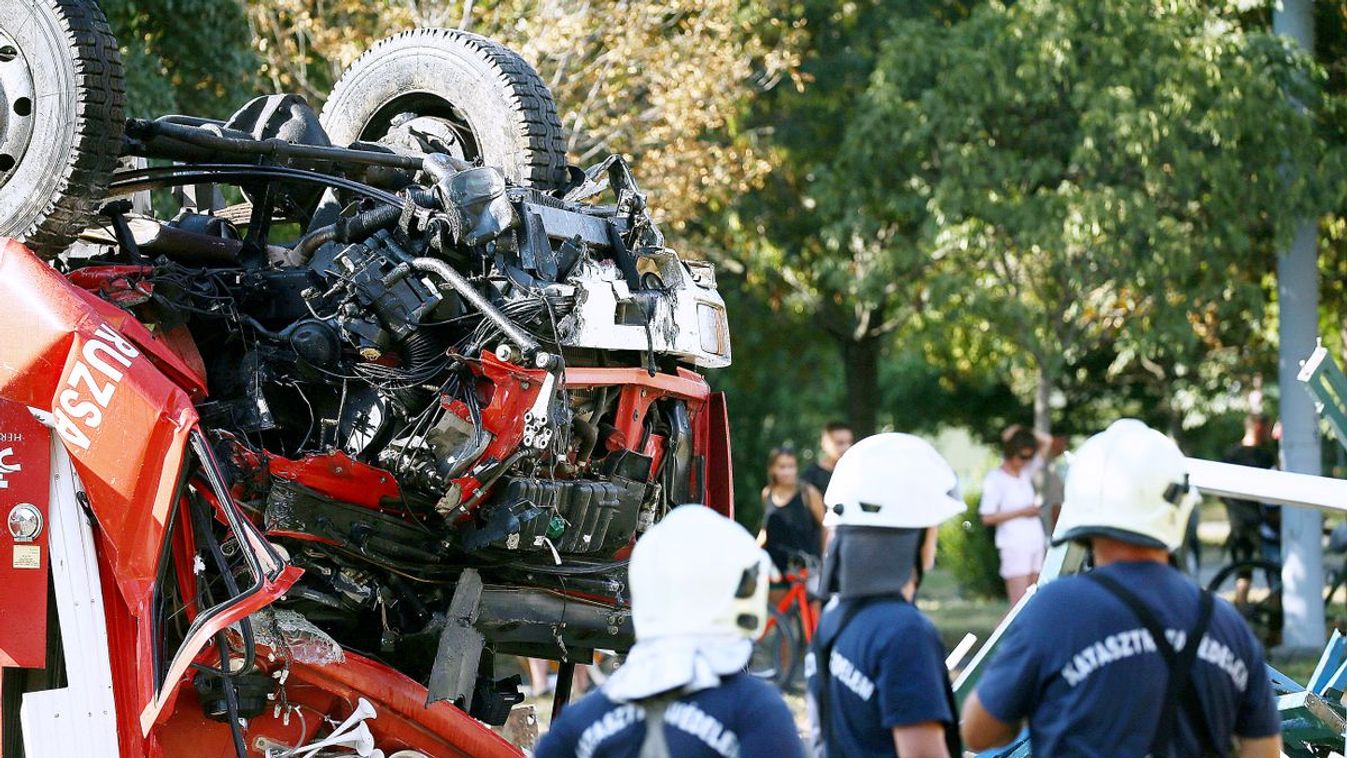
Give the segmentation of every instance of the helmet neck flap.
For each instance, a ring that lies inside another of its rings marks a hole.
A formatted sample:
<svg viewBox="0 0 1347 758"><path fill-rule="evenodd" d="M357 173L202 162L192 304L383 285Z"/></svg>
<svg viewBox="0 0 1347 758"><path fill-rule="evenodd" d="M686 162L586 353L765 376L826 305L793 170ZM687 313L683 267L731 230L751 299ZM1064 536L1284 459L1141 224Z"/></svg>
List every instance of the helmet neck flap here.
<svg viewBox="0 0 1347 758"><path fill-rule="evenodd" d="M843 600L885 596L903 597L902 591L914 576L919 586L921 579L921 550L926 528L890 528L859 526L838 526L823 563L822 586L825 591L835 593Z"/></svg>

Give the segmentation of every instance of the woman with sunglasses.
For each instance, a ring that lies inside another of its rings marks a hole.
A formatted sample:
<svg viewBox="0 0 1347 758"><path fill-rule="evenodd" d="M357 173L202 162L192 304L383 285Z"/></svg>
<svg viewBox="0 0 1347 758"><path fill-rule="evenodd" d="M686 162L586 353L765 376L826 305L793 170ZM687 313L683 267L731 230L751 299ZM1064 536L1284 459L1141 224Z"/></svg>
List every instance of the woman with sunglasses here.
<svg viewBox="0 0 1347 758"><path fill-rule="evenodd" d="M979 511L983 524L995 528L995 541L1000 561L1000 574L1005 582L1007 595L1013 608L1029 587L1036 582L1043 563L1046 541L1033 486L1033 473L1042 465L1041 450L1043 445L1031 430L1013 426L1003 437L1003 459L1000 466L988 473L984 480Z"/></svg>

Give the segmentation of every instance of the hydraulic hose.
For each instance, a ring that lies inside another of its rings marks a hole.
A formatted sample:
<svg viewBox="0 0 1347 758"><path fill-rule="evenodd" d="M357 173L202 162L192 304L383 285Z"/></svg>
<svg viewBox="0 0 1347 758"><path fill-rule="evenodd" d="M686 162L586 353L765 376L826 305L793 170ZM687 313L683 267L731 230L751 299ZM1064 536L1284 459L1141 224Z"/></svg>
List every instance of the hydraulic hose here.
<svg viewBox="0 0 1347 758"><path fill-rule="evenodd" d="M374 209L357 214L349 218L342 218L332 224L318 228L301 238L292 249L300 263L307 263L318 248L329 242L345 242L363 239L376 231L389 227L399 219L403 211L401 206L381 206Z"/></svg>
<svg viewBox="0 0 1347 758"><path fill-rule="evenodd" d="M230 663L226 633L222 630L215 635L216 644L220 651L222 667L222 689L226 705L226 713L236 758L247 758L247 749L243 733L241 729L237 693L230 681Z"/></svg>
<svg viewBox="0 0 1347 758"><path fill-rule="evenodd" d="M443 261L434 258L420 257L411 261L412 269L434 274L442 279L461 297L476 308L502 331L521 351L526 356L532 358L536 356L543 363L538 367L547 367L552 358L541 352L540 344L503 313L483 295L464 277L455 269Z"/></svg>

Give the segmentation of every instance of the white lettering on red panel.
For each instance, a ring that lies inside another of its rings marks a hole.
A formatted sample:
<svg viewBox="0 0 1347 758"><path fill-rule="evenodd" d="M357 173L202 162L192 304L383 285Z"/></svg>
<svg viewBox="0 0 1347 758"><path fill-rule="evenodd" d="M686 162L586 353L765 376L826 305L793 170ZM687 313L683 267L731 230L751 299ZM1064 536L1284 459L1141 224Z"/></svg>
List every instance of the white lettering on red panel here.
<svg viewBox="0 0 1347 758"><path fill-rule="evenodd" d="M124 371L139 354L138 349L104 323L98 327L93 337L87 340L68 377L65 388L58 393L56 406L53 411L56 430L68 444L87 450L90 443L89 435L103 423L103 411L107 409L125 375Z"/></svg>
<svg viewBox="0 0 1347 758"><path fill-rule="evenodd" d="M22 469L22 465L16 462L12 463L7 462L7 459L14 455L13 447L7 447L0 450L0 489L6 489L10 485L6 479L6 475L20 472ZM18 439L8 440L3 438L10 435L0 435L0 442L11 441L22 441L22 435L11 435Z"/></svg>

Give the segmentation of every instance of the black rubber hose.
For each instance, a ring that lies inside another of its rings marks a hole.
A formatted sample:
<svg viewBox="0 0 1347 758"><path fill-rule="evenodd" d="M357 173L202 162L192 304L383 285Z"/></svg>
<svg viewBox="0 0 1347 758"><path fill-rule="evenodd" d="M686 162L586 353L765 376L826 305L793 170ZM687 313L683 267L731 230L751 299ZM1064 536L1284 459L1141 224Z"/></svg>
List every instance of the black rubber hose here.
<svg viewBox="0 0 1347 758"><path fill-rule="evenodd" d="M306 235L297 242L293 249L299 263L307 263L318 248L329 242L345 242L362 240L378 230L385 229L393 224L401 217L403 208L396 206L381 206L374 209L362 212L348 218L341 218L333 224L318 228Z"/></svg>
<svg viewBox="0 0 1347 758"><path fill-rule="evenodd" d="M319 247L335 240L337 235L337 226L334 224L321 227L307 234L298 241L292 251L297 254L296 261L299 265L307 264Z"/></svg>
<svg viewBox="0 0 1347 758"><path fill-rule="evenodd" d="M552 714L551 718L554 723L560 716L563 710L569 704L576 665L576 661L568 659L560 662L558 677L554 693Z"/></svg>
<svg viewBox="0 0 1347 758"><path fill-rule="evenodd" d="M239 183L259 180L282 179L341 189L397 207L402 207L403 199L396 195L366 184L339 176L280 166L204 163L194 163L190 165L156 166L116 172L110 185L110 194L124 195L144 190L204 183Z"/></svg>
<svg viewBox="0 0 1347 758"><path fill-rule="evenodd" d="M444 349L440 342L431 335L423 331L415 331L402 343L404 360L408 372L413 371L444 356Z"/></svg>
<svg viewBox="0 0 1347 758"><path fill-rule="evenodd" d="M232 740L237 758L247 758L247 750L239 719L237 693L230 679L230 665L226 635L223 630L216 633L216 645L220 649L223 675L222 690L224 695Z"/></svg>
<svg viewBox="0 0 1347 758"><path fill-rule="evenodd" d="M359 163L414 171L422 169L423 158L392 153L385 153L330 146L311 145L274 138L259 140L243 134L233 136L214 131L222 128L211 124L193 126L161 120L155 121L132 119L127 122L127 134L134 138L152 140L160 136L206 150L237 154ZM144 143L143 153L148 157L178 158L170 144L157 152L150 143Z"/></svg>
<svg viewBox="0 0 1347 758"><path fill-rule="evenodd" d="M456 270L443 261L433 258L421 257L413 259L412 267L417 270L435 274L443 280L466 301L482 313L484 317L494 323L528 358L540 355L540 344L505 315Z"/></svg>
<svg viewBox="0 0 1347 758"><path fill-rule="evenodd" d="M391 573L385 578L389 585L398 595L400 599L407 603L415 614L422 618L431 618L431 611L420 599L415 591L398 575Z"/></svg>
<svg viewBox="0 0 1347 758"><path fill-rule="evenodd" d="M237 597L240 593L237 583L212 529L213 525L208 516L197 507L198 500L189 509L193 523L193 530L196 534L200 543L204 545L220 573L222 579L231 598ZM244 665L242 670L251 669L255 662L255 643L251 620L245 617L238 622L244 646ZM228 677L230 673L227 664L220 675Z"/></svg>
<svg viewBox="0 0 1347 758"><path fill-rule="evenodd" d="M588 462L598 442L598 430L596 426L589 422L577 417L573 418L572 429L580 444L576 447L576 463L582 463Z"/></svg>

